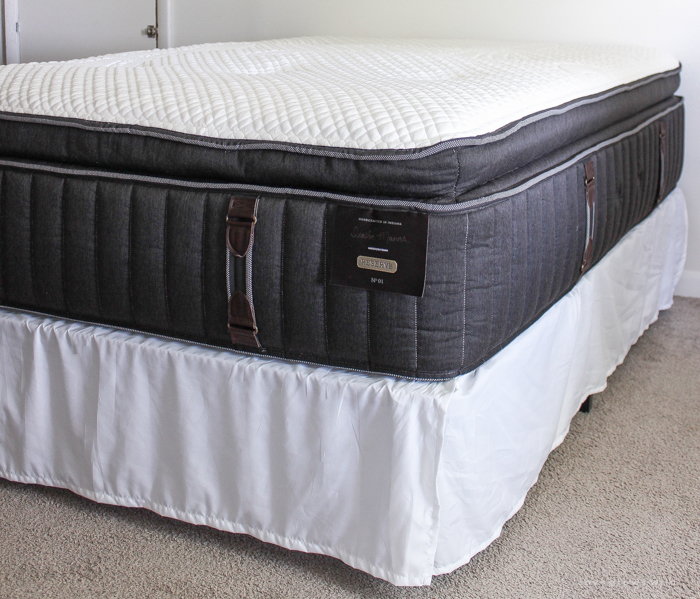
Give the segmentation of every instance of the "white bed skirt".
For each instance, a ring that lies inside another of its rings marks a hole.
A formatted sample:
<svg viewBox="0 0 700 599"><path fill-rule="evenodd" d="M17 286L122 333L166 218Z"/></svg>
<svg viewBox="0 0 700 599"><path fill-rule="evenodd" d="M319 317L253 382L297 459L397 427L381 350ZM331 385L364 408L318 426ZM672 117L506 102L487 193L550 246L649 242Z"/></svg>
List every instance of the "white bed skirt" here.
<svg viewBox="0 0 700 599"><path fill-rule="evenodd" d="M607 377L661 310L669 307L685 258L687 220L684 196L677 189L536 323L476 371L447 382L416 382L251 357L144 335L5 310L0 311L0 476L10 480L68 488L95 501L148 508L165 516L253 536L288 548L335 556L354 567L398 585L427 585L433 575L453 571L497 538L505 521L519 509L551 450L565 438L570 421L587 395L604 389Z"/></svg>

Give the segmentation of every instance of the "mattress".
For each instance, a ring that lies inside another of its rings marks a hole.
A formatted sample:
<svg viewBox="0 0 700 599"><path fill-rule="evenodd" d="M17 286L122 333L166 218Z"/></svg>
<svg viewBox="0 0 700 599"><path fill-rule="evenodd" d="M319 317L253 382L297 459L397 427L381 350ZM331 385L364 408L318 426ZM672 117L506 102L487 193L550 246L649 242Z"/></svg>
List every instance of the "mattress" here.
<svg viewBox="0 0 700 599"><path fill-rule="evenodd" d="M578 285L504 349L470 373L447 381L425 382L270 360L151 336L4 309L0 311L0 476L11 480L63 487L100 502L151 509L168 517L252 536L293 549L335 556L354 567L399 585L429 585L433 575L449 572L467 562L499 535L503 523L519 509L552 448L562 441L583 399L606 386L606 378L660 311L672 305L673 290L683 270L688 220L682 193L677 189L646 219L629 232Z"/></svg>
<svg viewBox="0 0 700 599"><path fill-rule="evenodd" d="M114 55L62 63L11 65L0 69L0 301L4 305L263 355L422 379L446 379L472 370L530 326L666 196L680 177L683 152L683 102L673 95L679 84L679 62L661 51L628 47L431 41L387 41L303 38L265 42L221 44Z"/></svg>

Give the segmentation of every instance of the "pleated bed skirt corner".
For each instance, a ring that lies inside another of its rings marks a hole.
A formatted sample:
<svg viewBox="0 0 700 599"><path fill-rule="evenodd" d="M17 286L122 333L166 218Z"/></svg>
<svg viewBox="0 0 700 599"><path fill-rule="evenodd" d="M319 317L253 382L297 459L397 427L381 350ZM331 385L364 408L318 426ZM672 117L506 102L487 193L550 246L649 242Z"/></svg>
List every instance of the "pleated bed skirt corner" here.
<svg viewBox="0 0 700 599"><path fill-rule="evenodd" d="M451 572L499 536L503 523L520 508L551 450L563 440L583 399L605 387L606 379L661 310L669 307L686 258L687 218L683 193L677 189L646 219L629 232L580 282L528 329L475 371L444 382L420 382L259 358L150 336L9 310L0 310L0 476L9 480L62 487L104 503L148 508L162 515L256 537L287 548L335 556L350 565L398 585L428 585L433 575Z"/></svg>

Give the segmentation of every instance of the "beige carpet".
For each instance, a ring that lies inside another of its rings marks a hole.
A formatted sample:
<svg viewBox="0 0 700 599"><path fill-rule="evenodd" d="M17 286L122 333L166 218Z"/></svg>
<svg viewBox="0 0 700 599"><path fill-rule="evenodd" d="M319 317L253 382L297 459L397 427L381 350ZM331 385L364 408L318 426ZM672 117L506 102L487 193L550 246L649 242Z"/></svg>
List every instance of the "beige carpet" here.
<svg viewBox="0 0 700 599"><path fill-rule="evenodd" d="M0 598L73 598L257 597L518 598L643 598L700 597L700 300L680 298L646 333L610 379L608 390L594 397L592 413L576 415L566 442L552 454L520 512L506 526L500 539L456 572L435 578L431 587L400 589L354 570L331 558L288 551L249 538L168 520L146 511L98 505L65 491L0 481Z"/></svg>

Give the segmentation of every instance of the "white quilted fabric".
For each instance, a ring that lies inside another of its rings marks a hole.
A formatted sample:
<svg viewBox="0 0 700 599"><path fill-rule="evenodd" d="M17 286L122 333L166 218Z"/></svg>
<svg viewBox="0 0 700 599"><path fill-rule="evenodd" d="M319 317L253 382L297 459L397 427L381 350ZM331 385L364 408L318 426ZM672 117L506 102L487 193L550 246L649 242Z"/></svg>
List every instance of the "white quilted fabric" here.
<svg viewBox="0 0 700 599"><path fill-rule="evenodd" d="M0 110L144 126L216 138L296 143L345 148L378 149L408 149L424 147L443 141L488 133L536 112L677 67L678 61L663 51L635 47L448 41L385 41L321 38L297 38L259 42L211 44L174 49L126 53L76 61L11 65L0 68Z"/></svg>

